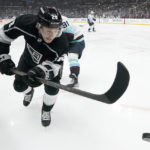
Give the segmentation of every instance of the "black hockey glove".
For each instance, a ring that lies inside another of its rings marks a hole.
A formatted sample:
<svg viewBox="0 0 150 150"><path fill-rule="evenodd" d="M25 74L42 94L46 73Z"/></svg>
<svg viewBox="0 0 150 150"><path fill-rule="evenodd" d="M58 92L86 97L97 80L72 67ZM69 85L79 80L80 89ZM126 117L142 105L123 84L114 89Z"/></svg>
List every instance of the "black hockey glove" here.
<svg viewBox="0 0 150 150"><path fill-rule="evenodd" d="M45 76L44 72L39 68L37 67L32 68L34 69L29 70L27 74L27 77L26 81L29 86L33 87L37 87L41 85L42 84L37 78L37 77L42 78L46 77Z"/></svg>
<svg viewBox="0 0 150 150"><path fill-rule="evenodd" d="M9 75L13 75L14 73L10 71L11 68L15 68L15 64L14 63L11 59L10 55L6 54L1 54L0 57L0 72L3 74Z"/></svg>
<svg viewBox="0 0 150 150"><path fill-rule="evenodd" d="M60 67L57 67L61 65L53 64L52 62L48 62L48 61L46 62L41 63L43 64L38 65L32 69L28 71L28 77L27 82L29 86L33 87L37 87L41 85L42 83L39 81L38 81L37 77L42 78L46 80L52 80L56 75L57 77Z"/></svg>

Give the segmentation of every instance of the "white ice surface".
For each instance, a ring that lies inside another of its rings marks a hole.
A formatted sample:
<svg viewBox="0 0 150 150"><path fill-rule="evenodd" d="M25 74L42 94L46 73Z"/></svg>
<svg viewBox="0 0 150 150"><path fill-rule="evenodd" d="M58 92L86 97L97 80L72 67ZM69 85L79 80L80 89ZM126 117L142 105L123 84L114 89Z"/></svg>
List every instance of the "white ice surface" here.
<svg viewBox="0 0 150 150"><path fill-rule="evenodd" d="M117 62L119 61L123 62L130 72L131 80L128 88L124 95L113 105L109 105L69 93L61 90L56 103L52 111L52 121L49 127L45 128L41 125L40 118L42 98L44 91L42 86L36 89L31 105L27 108L22 105L23 95L14 91L13 86L14 77L0 75L0 146L0 150L150 150L150 143L146 142L141 139L143 132L150 132L150 26L122 25L107 25L101 24L96 26L97 32L87 33L87 26L83 26L82 29L85 35L86 47L83 53L82 59L80 60L81 68L80 78L79 79L80 89L100 94L109 89L114 79L116 72ZM21 37L14 41L11 46L11 51L12 59L17 63L24 48L24 39ZM67 58L66 58L62 83L68 83L68 78L69 70Z"/></svg>

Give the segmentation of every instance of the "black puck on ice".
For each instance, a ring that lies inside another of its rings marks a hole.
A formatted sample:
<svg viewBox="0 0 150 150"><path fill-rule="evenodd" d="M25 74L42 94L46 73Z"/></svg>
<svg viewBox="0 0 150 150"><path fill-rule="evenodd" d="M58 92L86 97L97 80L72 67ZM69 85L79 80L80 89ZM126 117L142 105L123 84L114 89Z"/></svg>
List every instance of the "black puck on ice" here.
<svg viewBox="0 0 150 150"><path fill-rule="evenodd" d="M150 142L150 133L143 133L142 138L144 140L148 142Z"/></svg>

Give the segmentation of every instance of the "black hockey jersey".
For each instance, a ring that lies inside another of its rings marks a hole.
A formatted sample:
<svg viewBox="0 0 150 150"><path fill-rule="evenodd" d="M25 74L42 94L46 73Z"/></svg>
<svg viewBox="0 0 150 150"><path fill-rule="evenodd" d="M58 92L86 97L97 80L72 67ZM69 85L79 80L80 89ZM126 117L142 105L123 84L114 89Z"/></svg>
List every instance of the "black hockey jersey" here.
<svg viewBox="0 0 150 150"><path fill-rule="evenodd" d="M73 37L68 34L65 34L63 31L60 36L56 38L49 44L45 43L41 36L40 36L37 28L36 27L36 26L38 19L36 15L23 15L18 17L15 20L3 26L4 27L0 29L0 54L8 54L11 42L20 36L24 36L25 42L26 42L25 46L24 55L26 58L30 63L39 64L44 61L47 60L48 60L52 62L56 61L60 57L68 52L69 42L73 40Z"/></svg>

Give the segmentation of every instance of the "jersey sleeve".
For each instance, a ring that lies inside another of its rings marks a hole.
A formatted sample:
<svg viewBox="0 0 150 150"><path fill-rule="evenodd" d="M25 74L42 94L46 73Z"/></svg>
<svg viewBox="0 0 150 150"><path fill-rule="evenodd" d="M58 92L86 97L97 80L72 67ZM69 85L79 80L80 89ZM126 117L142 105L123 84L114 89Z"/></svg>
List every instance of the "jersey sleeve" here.
<svg viewBox="0 0 150 150"><path fill-rule="evenodd" d="M27 25L28 20L27 19L28 17L24 15L20 16L10 22L11 23L6 24L1 28L0 29L0 54L9 53L9 48L11 44L12 40L13 41L20 36L27 34L26 29L24 28L28 28L28 23Z"/></svg>
<svg viewBox="0 0 150 150"><path fill-rule="evenodd" d="M80 28L73 24L68 21L66 17L64 18L63 16L63 31L67 36L69 39L69 46L68 53L77 53L79 57L80 58L82 54L82 52L85 47L84 37L80 29Z"/></svg>
<svg viewBox="0 0 150 150"><path fill-rule="evenodd" d="M83 41L84 41L84 37L82 33L79 28L80 27L78 27L70 22L66 17L63 17L63 31L66 35L70 37L69 40L70 38L70 43L77 43Z"/></svg>

